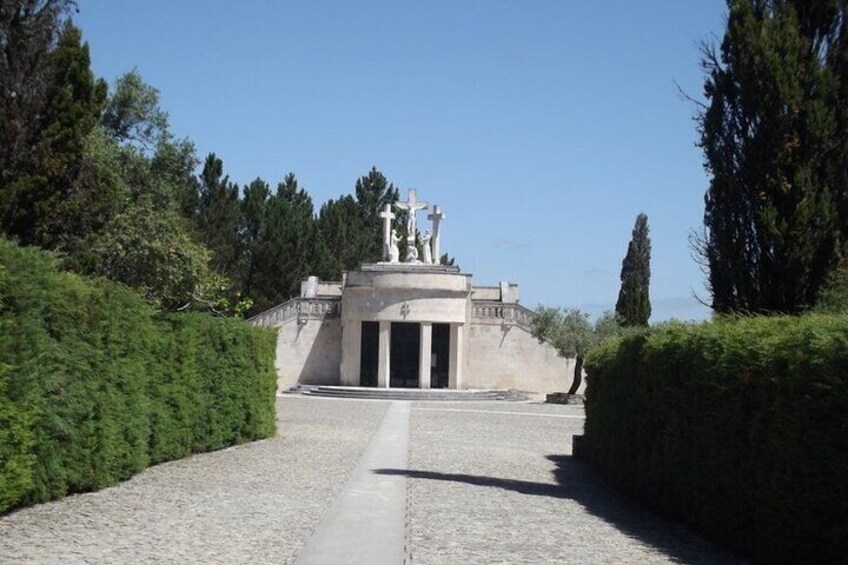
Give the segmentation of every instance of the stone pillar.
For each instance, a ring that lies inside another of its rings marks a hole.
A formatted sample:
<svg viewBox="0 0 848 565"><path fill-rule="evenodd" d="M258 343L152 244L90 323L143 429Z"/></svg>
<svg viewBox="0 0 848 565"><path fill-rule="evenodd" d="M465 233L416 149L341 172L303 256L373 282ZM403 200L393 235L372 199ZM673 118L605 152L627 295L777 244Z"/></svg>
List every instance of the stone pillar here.
<svg viewBox="0 0 848 565"><path fill-rule="evenodd" d="M422 322L420 325L421 329L420 338L419 367L419 388L424 389L429 389L431 382L431 364L432 342L432 324L429 322Z"/></svg>
<svg viewBox="0 0 848 565"><path fill-rule="evenodd" d="M360 386L361 353L361 339L362 322L358 320L349 320L343 325L342 340L342 353L340 383L343 386Z"/></svg>
<svg viewBox="0 0 848 565"><path fill-rule="evenodd" d="M464 335L464 324L451 323L450 326L450 353L449 376L449 389L462 389L463 379Z"/></svg>
<svg viewBox="0 0 848 565"><path fill-rule="evenodd" d="M383 321L379 321L379 328L378 357L378 388L388 388L390 385L390 354L391 332L391 322Z"/></svg>

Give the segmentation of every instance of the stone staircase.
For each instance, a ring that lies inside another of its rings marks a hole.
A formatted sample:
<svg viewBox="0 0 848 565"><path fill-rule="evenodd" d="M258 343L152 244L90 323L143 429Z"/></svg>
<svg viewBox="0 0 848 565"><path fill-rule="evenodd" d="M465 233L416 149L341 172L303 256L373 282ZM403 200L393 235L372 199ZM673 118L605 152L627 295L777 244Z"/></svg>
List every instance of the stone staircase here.
<svg viewBox="0 0 848 565"><path fill-rule="evenodd" d="M305 396L313 396L339 398L424 401L523 401L528 399L527 395L519 391L507 390L470 390L436 389L388 388L358 387L328 386L309 386L299 385L285 392L292 394L301 394Z"/></svg>

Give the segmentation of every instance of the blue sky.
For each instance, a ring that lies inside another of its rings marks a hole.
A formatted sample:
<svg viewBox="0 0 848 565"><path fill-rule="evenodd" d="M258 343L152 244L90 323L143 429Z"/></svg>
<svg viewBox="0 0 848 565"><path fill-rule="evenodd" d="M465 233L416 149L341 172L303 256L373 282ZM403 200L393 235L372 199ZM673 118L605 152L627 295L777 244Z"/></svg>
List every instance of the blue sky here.
<svg viewBox="0 0 848 565"><path fill-rule="evenodd" d="M651 294L655 321L673 317L688 319L708 316L693 294L706 298L702 273L692 256L687 238L701 226L706 183L691 104L679 98L675 84L699 98L702 90L698 43L722 34L726 10L722 0L582 2L566 0L416 2L268 1L145 1L81 0L76 20L90 45L94 72L110 81L134 67L158 90L176 134L193 139L201 156L216 151L232 179L242 185L259 176L274 185L292 170L319 208L324 201L352 191L355 180L374 165L402 190L415 186L421 198L440 205L447 215L441 244L478 283L518 282L523 304L577 307L596 314L615 305L621 264L637 213L648 214L653 248Z"/></svg>

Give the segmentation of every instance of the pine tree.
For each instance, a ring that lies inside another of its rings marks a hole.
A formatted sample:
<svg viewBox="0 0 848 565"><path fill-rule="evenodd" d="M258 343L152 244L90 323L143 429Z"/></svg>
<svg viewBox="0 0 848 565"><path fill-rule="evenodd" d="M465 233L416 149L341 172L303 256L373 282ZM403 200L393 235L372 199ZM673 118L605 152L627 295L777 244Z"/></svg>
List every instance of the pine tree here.
<svg viewBox="0 0 848 565"><path fill-rule="evenodd" d="M242 249L240 232L242 223L237 184L229 182L229 177L224 175L222 161L213 152L207 156L201 176L201 182L197 222L198 232L201 240L213 254L212 265L216 271L232 279L237 278L241 267Z"/></svg>
<svg viewBox="0 0 848 565"><path fill-rule="evenodd" d="M357 180L355 184L356 201L361 211L363 228L370 237L365 238L357 263L378 261L382 259L382 221L379 214L387 203L394 204L398 199L398 189L391 183L386 178L375 166L368 173Z"/></svg>
<svg viewBox="0 0 848 565"><path fill-rule="evenodd" d="M310 196L304 189L300 189L294 174L290 173L278 186L276 193L267 200L253 247L250 297L254 302L251 313L259 312L299 295L301 280L310 274L314 260L314 235L313 204Z"/></svg>
<svg viewBox="0 0 848 565"><path fill-rule="evenodd" d="M704 232L695 245L707 269L713 309L718 312L797 313L815 304L823 284L838 261L840 247L848 232L846 196L848 176L848 89L846 53L848 36L848 12L845 2L798 0L729 0L730 13L720 52L709 46L704 48L705 92L708 103L699 116L700 136L710 183L705 199Z"/></svg>
<svg viewBox="0 0 848 565"><path fill-rule="evenodd" d="M321 208L316 223L317 234L319 243L318 250L320 254L316 274L321 278L327 280L341 280L342 271L358 268L364 260L363 251L372 245L373 238L367 227L360 207L350 194L335 200L329 200Z"/></svg>
<svg viewBox="0 0 848 565"><path fill-rule="evenodd" d="M271 194L269 185L263 180L258 177L244 188L241 202L242 230L242 248L243 252L242 271L239 281L239 286L242 293L252 299L256 293L257 277L263 267L259 262L260 258L259 247L261 243L260 237L263 232L267 204Z"/></svg>
<svg viewBox="0 0 848 565"><path fill-rule="evenodd" d="M650 258L651 246L646 214L640 213L637 217L625 258L623 259L620 277L621 286L614 312L623 326L647 326L651 311L649 295L650 273Z"/></svg>

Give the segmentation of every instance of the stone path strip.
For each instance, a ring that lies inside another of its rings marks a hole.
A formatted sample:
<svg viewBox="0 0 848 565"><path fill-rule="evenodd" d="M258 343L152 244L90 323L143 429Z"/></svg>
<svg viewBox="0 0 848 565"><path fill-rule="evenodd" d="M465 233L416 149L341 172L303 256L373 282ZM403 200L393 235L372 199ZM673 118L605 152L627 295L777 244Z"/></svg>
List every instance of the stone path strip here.
<svg viewBox="0 0 848 565"><path fill-rule="evenodd" d="M278 400L279 437L156 466L115 487L28 508L0 517L0 563L259 563L403 563L420 564L534 563L735 563L739 561L683 527L654 516L610 490L570 454L572 435L583 431L582 407L490 402L417 403L328 399L288 396Z"/></svg>
<svg viewBox="0 0 848 565"><path fill-rule="evenodd" d="M406 508L406 477L377 474L375 470L388 467L406 469L408 457L410 402L393 401L383 421L364 453L352 476L299 555L296 564L301 565L325 565L334 563L356 565L397 565L404 562L404 551Z"/></svg>

